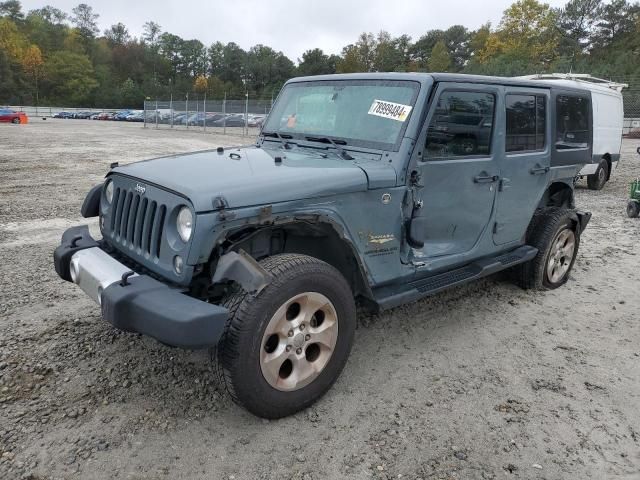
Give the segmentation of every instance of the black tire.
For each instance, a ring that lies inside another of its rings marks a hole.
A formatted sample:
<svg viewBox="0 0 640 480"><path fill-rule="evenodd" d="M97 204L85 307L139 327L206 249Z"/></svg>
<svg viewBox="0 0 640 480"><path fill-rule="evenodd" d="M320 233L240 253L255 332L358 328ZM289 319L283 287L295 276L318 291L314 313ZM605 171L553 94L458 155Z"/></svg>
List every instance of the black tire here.
<svg viewBox="0 0 640 480"><path fill-rule="evenodd" d="M545 290L558 288L567 282L578 252L580 240L580 232L575 219L573 210L553 207L542 209L535 214L527 231L527 244L537 248L539 253L532 260L514 268L514 281L524 289L534 289ZM549 263L553 253L552 249L560 239L565 230L573 236L574 246L573 252L570 258L560 259L563 267L569 265L565 273L559 278L552 279L549 270Z"/></svg>
<svg viewBox="0 0 640 480"><path fill-rule="evenodd" d="M230 317L216 351L216 368L220 381L233 400L257 416L272 419L284 417L295 413L309 406L321 397L337 379L346 363L353 341L356 324L356 308L350 286L338 270L324 262L310 256L295 254L283 254L266 258L259 263L274 276L274 280L256 295L239 290L229 296L224 304L230 311ZM339 326L335 346L325 366L311 383L292 391L278 390L268 382L263 374L260 361L262 349L266 349L268 341L263 345L263 335L271 319L279 308L285 305L290 299L304 292L315 292L324 295L331 303L335 310Z"/></svg>
<svg viewBox="0 0 640 480"><path fill-rule="evenodd" d="M637 218L640 214L640 202L639 202L635 200L630 200L627 205L626 210L626 212L629 218Z"/></svg>
<svg viewBox="0 0 640 480"><path fill-rule="evenodd" d="M589 189L594 190L600 190L604 187L608 180L609 176L609 167L608 162L604 159L602 159L599 164L597 169L595 173L587 176L587 184Z"/></svg>
<svg viewBox="0 0 640 480"><path fill-rule="evenodd" d="M19 124L20 123L20 119L18 117L14 117L16 118L13 118L11 123L15 124Z"/></svg>

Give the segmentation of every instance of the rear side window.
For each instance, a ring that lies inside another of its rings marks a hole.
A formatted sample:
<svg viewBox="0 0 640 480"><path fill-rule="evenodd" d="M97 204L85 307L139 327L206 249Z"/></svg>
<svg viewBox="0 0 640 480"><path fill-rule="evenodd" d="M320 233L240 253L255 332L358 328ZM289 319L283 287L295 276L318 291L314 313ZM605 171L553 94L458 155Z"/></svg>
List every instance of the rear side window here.
<svg viewBox="0 0 640 480"><path fill-rule="evenodd" d="M506 96L506 152L517 152L543 150L545 146L546 116L546 99L544 96L532 95L516 95L510 94Z"/></svg>
<svg viewBox="0 0 640 480"><path fill-rule="evenodd" d="M556 149L561 150L581 148L588 148L590 142L589 121L589 100L584 97L565 95L559 95L556 100Z"/></svg>
<svg viewBox="0 0 640 480"><path fill-rule="evenodd" d="M480 155L489 155L491 151L491 142L494 118L495 102L494 95L480 92L458 91L446 91L441 94L436 105L436 109L428 127L424 155L423 159L444 159Z"/></svg>

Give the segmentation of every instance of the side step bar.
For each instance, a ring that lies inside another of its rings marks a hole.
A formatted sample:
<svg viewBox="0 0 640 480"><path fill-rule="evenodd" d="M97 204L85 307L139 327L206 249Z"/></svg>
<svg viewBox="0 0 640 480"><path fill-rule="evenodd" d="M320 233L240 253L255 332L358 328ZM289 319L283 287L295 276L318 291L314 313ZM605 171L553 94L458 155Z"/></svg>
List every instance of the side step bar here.
<svg viewBox="0 0 640 480"><path fill-rule="evenodd" d="M374 291L374 298L380 310L385 310L438 293L450 287L461 285L493 274L511 267L528 261L534 258L538 252L536 248L526 245L498 256L478 260L465 266L446 272L415 280L403 285L395 285L383 287Z"/></svg>

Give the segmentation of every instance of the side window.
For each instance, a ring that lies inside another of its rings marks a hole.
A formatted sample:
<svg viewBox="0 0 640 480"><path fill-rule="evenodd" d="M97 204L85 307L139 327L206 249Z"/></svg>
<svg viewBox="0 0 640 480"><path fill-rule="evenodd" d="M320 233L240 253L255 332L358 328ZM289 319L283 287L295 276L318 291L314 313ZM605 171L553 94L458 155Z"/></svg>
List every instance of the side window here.
<svg viewBox="0 0 640 480"><path fill-rule="evenodd" d="M444 159L478 155L490 155L494 115L495 100L494 95L480 92L456 91L445 91L439 97L434 114L428 127L424 154L422 159Z"/></svg>
<svg viewBox="0 0 640 480"><path fill-rule="evenodd" d="M546 99L544 96L532 95L522 95L508 94L506 97L506 152L514 152L544 150L545 145L546 117Z"/></svg>
<svg viewBox="0 0 640 480"><path fill-rule="evenodd" d="M590 142L589 127L589 99L584 97L565 95L558 95L556 101L556 149L561 150L581 148L587 148Z"/></svg>

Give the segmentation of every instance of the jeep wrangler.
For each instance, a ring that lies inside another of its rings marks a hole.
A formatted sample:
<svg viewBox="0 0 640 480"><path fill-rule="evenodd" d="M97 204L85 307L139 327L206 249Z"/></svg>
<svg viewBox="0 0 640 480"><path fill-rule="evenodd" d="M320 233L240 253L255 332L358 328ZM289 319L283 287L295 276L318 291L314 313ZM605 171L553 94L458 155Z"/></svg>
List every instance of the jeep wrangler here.
<svg viewBox="0 0 640 480"><path fill-rule="evenodd" d="M311 405L331 387L346 364L356 330L356 304L378 312L505 270L524 288L553 289L567 283L589 215L574 208L574 178L591 157L588 133L581 132L582 143L566 144L566 108L558 118L555 104L591 102L588 90L528 80L445 74L374 73L294 78L284 85L254 145L175 155L111 168L103 182L88 193L80 211L84 217L98 217L102 239L92 238L86 225L67 229L53 257L59 277L75 283L100 305L103 318L117 328L148 335L167 345L188 348L211 348L219 377L233 399L258 416L278 419ZM591 129L591 114L575 123Z"/></svg>

